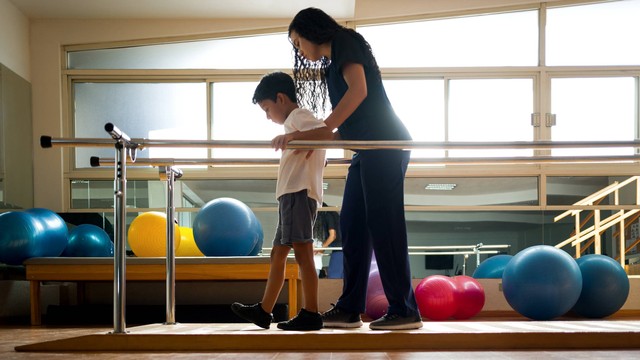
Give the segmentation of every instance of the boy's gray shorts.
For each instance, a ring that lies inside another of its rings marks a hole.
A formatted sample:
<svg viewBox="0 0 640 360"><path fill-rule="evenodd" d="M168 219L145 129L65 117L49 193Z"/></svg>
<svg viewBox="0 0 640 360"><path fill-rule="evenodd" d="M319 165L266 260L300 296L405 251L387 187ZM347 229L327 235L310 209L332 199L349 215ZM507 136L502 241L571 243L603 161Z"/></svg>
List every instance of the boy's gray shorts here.
<svg viewBox="0 0 640 360"><path fill-rule="evenodd" d="M307 196L307 189L294 193L283 194L279 199L279 215L278 224L273 242L273 246L280 245L292 246L293 242L313 242L313 227L317 213L317 201Z"/></svg>

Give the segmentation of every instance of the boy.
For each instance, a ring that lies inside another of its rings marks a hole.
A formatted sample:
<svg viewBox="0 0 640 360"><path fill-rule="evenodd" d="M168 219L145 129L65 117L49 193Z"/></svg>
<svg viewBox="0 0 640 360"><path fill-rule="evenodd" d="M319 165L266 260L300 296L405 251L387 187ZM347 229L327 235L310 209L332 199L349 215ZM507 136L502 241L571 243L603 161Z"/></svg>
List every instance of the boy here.
<svg viewBox="0 0 640 360"><path fill-rule="evenodd" d="M271 253L270 271L262 301L253 305L245 305L236 302L230 306L235 314L263 328L268 329L273 318L271 313L284 283L285 267L287 257L292 247L300 270L304 302L304 306L296 316L289 320L277 324L278 329L304 331L321 329L323 325L322 319L318 311L318 279L314 263L313 236L312 230L317 213L318 204L322 202L322 183L325 154L325 150L315 150L306 156L293 150L288 149L283 151L279 167L276 194L279 205L279 219ZM326 125L309 111L298 107L295 87L292 77L279 71L264 76L256 88L252 102L259 105L269 120L285 126L285 134L272 139L272 145L287 139L287 135L293 132L313 129Z"/></svg>

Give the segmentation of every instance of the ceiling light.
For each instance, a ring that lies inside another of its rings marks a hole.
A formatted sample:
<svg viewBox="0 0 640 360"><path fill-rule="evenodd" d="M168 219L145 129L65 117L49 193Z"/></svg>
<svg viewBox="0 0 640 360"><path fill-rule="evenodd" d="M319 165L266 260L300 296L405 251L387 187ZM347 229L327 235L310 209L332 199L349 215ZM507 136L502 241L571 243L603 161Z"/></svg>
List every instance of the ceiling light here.
<svg viewBox="0 0 640 360"><path fill-rule="evenodd" d="M450 191L454 189L457 185L458 184L448 183L429 183L425 188L425 190L446 191Z"/></svg>
<svg viewBox="0 0 640 360"><path fill-rule="evenodd" d="M322 183L322 188L323 190L327 190L329 188L329 184L325 182Z"/></svg>

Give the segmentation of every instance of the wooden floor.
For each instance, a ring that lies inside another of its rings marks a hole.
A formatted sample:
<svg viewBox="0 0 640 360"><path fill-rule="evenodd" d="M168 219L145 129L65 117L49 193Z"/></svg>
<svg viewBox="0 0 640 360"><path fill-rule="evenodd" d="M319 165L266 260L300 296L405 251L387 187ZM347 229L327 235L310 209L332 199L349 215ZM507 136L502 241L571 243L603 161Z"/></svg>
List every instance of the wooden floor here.
<svg viewBox="0 0 640 360"><path fill-rule="evenodd" d="M233 359L403 359L440 358L507 359L573 358L640 359L640 319L605 320L562 320L555 321L502 320L474 321L424 322L424 329L413 331L370 331L366 325L362 329L344 330L325 329L312 332L287 332L276 329L274 324L270 330L263 330L251 324L188 324L166 325L158 324L130 327L127 334L110 334L112 328L97 327L81 328L55 327L0 326L0 359L7 359L87 357L102 359L182 358Z"/></svg>

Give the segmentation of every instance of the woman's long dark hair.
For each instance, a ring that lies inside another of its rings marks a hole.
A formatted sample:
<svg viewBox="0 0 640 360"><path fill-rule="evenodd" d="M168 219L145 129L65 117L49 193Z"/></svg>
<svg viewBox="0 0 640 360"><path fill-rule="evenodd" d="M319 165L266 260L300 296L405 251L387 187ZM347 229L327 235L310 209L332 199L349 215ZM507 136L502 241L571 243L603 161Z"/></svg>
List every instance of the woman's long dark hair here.
<svg viewBox="0 0 640 360"><path fill-rule="evenodd" d="M321 116L327 109L327 85L325 75L325 71L331 60L324 57L317 61L310 61L301 56L299 51L294 46L294 67L293 72L297 95L301 106L310 110ZM308 8L298 12L289 25L288 34L294 31L300 36L315 44L319 45L331 42L337 32L343 30L351 32L361 41L370 53L374 68L378 68L372 53L371 48L367 41L358 33L337 23L333 18L320 9L314 8Z"/></svg>

